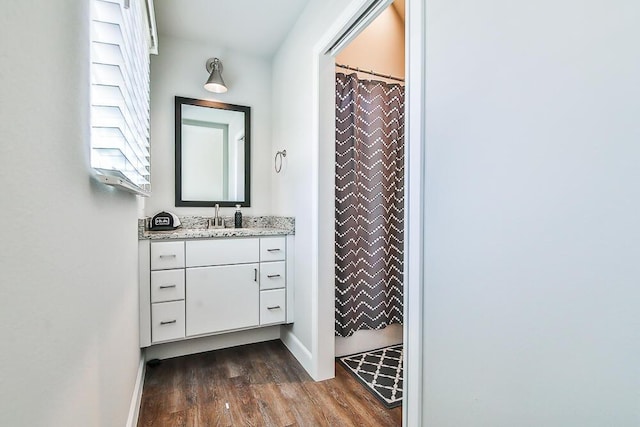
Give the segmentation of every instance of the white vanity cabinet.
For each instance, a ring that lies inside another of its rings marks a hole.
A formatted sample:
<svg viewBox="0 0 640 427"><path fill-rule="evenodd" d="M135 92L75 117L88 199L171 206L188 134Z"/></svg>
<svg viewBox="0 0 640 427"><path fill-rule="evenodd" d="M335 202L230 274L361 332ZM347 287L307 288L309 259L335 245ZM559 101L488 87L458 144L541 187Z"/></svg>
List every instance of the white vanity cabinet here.
<svg viewBox="0 0 640 427"><path fill-rule="evenodd" d="M260 239L260 325L266 325L285 322L286 318L286 295L285 291L286 285L286 242L284 237L270 237Z"/></svg>
<svg viewBox="0 0 640 427"><path fill-rule="evenodd" d="M151 244L150 253L150 291L151 313L151 342L157 342L185 338L185 261L184 242L178 242L155 242Z"/></svg>
<svg viewBox="0 0 640 427"><path fill-rule="evenodd" d="M288 275L293 275L291 258L287 251L292 248L293 236L269 236L265 237L240 237L182 240L140 241L140 337L142 347L160 343L292 322L292 308L293 288L288 286Z"/></svg>

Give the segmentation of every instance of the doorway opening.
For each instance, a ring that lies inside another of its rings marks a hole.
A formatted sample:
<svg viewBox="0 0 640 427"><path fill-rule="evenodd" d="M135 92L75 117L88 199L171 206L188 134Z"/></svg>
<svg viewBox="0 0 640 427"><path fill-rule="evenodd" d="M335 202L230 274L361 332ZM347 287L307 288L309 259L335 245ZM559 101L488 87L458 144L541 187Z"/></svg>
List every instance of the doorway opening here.
<svg viewBox="0 0 640 427"><path fill-rule="evenodd" d="M312 308L312 376L317 380L332 378L335 374L335 236L334 232L335 210L335 109L336 55L390 4L392 0L360 0L352 3L327 31L314 48L315 88L313 133L318 136L313 145L313 156L317 158L312 175L315 182L312 198L312 240L316 257L312 266L312 293L314 297ZM405 0L405 84L405 186L403 314L404 371L402 415L403 425L421 426L423 378L423 345L424 315L423 311L424 211L424 100L425 74L424 65L425 43L425 8L422 0Z"/></svg>
<svg viewBox="0 0 640 427"><path fill-rule="evenodd" d="M403 343L403 304L404 178L404 79L405 55L404 0L395 0L385 9L335 56L336 66L335 178L336 326L335 353L338 357Z"/></svg>
<svg viewBox="0 0 640 427"><path fill-rule="evenodd" d="M335 112L335 353L339 366L356 378L360 384L386 407L400 417L403 397L403 295L404 217L405 89L404 85L405 49L404 0L395 0L336 54Z"/></svg>

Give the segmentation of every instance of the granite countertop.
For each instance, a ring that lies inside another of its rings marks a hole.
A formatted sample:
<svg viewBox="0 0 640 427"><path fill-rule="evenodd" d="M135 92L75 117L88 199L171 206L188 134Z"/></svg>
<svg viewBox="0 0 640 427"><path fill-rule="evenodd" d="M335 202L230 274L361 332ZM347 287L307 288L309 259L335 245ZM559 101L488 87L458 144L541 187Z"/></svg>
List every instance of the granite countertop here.
<svg viewBox="0 0 640 427"><path fill-rule="evenodd" d="M278 217L272 216L250 217L243 218L243 228L206 228L208 217L199 217L192 216L188 217L179 217L182 225L179 229L167 231L152 231L145 228L146 219L139 219L138 236L139 240L160 240L183 239L213 238L236 237L252 237L286 235L290 235L294 234L295 228L295 222L293 217ZM233 218L229 217L223 217L224 224L231 224Z"/></svg>
<svg viewBox="0 0 640 427"><path fill-rule="evenodd" d="M145 230L142 239L156 240L169 239L182 239L205 238L228 237L268 236L293 234L290 230L275 228L243 228L203 229L186 229L180 228L180 229L169 231L151 231Z"/></svg>

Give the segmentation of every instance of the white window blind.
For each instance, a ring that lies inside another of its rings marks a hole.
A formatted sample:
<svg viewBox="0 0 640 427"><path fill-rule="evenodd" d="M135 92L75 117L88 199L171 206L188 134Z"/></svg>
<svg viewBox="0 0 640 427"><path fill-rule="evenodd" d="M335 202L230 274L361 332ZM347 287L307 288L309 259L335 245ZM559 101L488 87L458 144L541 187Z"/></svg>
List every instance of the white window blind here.
<svg viewBox="0 0 640 427"><path fill-rule="evenodd" d="M108 184L116 185L133 192L145 195L150 194L149 94L149 39L148 25L150 13L146 11L147 4L142 0L91 0L92 7L91 38L91 164L100 180Z"/></svg>

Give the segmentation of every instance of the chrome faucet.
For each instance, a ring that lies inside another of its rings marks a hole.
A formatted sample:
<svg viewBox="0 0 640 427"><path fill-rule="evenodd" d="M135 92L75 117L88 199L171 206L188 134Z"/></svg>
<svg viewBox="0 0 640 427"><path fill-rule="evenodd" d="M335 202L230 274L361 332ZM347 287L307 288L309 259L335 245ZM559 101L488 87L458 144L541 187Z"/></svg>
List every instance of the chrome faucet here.
<svg viewBox="0 0 640 427"><path fill-rule="evenodd" d="M215 204L215 214L214 218L210 218L208 219L207 228L223 228L224 226L223 221L221 217L219 217L219 204Z"/></svg>

